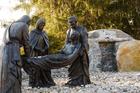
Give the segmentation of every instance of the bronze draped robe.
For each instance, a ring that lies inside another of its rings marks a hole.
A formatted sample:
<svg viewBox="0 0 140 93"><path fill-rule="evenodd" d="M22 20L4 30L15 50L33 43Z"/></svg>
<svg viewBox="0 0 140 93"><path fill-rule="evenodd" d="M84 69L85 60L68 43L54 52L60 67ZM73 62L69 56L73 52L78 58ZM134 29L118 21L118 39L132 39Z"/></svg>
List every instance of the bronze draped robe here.
<svg viewBox="0 0 140 93"><path fill-rule="evenodd" d="M29 35L30 41L31 51L30 56L31 54L31 57L41 56L46 55L48 54L49 42L47 34L46 35L45 31L39 31L39 29L35 29L31 31ZM44 50L43 52L41 51Z"/></svg>
<svg viewBox="0 0 140 93"><path fill-rule="evenodd" d="M23 16L21 19L11 24L11 25L6 31L8 34L9 41L8 39L7 42L3 42L5 43L5 45L3 49L2 64L1 72L0 89L0 93L21 93L21 79L22 75L21 70L22 65L21 60L20 51L20 47L24 47L25 53L24 57L29 57L30 50L29 46L29 42L28 27L27 22L29 21L29 17L27 16ZM6 33L5 35L7 35Z"/></svg>
<svg viewBox="0 0 140 93"><path fill-rule="evenodd" d="M41 68L45 70L47 69L51 69L60 68L69 65L71 65L69 69L68 69L70 81L67 82L66 85L75 86L79 85L83 85L90 84L89 71L89 61L87 52L88 48L87 40L87 36L83 36L86 35L87 35L85 29L86 28L81 27L77 27L79 28L75 29L79 31L73 31L71 34L69 29L68 32L65 46L64 47L61 52L61 53L49 55L37 57L38 58L31 58L26 61L29 63L25 64L25 68L26 67L29 65L35 69L33 70L37 70L37 68ZM32 74L30 70L26 70L28 74Z"/></svg>
<svg viewBox="0 0 140 93"><path fill-rule="evenodd" d="M31 52L30 56L33 57L48 55L48 53L49 43L47 33L46 35L45 31L40 31L40 29L36 29L38 28L34 29L34 30L30 32L30 40ZM55 85L55 84L51 76L51 70L49 69L44 69L46 70L38 68L36 69L38 70L34 70L31 75L30 73L29 75L29 86L36 87L49 87ZM41 23L42 20L41 19L37 22Z"/></svg>

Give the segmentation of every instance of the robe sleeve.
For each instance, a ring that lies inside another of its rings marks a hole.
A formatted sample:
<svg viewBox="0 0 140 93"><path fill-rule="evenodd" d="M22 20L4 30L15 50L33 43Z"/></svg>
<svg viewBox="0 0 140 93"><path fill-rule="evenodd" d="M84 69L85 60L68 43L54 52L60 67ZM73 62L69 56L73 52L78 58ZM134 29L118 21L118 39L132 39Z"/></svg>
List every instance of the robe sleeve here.
<svg viewBox="0 0 140 93"><path fill-rule="evenodd" d="M28 31L29 33L28 28L26 24L23 28L22 35L23 43L25 54L25 56L29 57L30 53L29 39L29 36Z"/></svg>
<svg viewBox="0 0 140 93"><path fill-rule="evenodd" d="M87 29L84 27L82 29L82 35L81 33L82 39L82 46L88 51L89 50L88 37Z"/></svg>

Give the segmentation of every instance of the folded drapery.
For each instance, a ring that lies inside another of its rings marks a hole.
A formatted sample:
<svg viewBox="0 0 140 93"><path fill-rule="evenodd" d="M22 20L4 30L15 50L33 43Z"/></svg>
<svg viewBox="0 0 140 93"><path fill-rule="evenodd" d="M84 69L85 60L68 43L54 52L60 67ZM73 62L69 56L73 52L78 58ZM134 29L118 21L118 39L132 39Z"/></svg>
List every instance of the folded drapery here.
<svg viewBox="0 0 140 93"><path fill-rule="evenodd" d="M31 69L31 67L33 67L37 68L37 67L45 69L49 69L47 68L52 69L60 68L65 66L73 64L71 63L74 62L78 56L81 56L79 55L80 53L81 48L82 50L81 45L79 45L75 47L71 54L67 54L69 55L63 53L53 54L44 56L40 56L31 58L29 58L25 61L28 61L23 63L25 63L24 67L28 73L30 71L27 71L29 64Z"/></svg>

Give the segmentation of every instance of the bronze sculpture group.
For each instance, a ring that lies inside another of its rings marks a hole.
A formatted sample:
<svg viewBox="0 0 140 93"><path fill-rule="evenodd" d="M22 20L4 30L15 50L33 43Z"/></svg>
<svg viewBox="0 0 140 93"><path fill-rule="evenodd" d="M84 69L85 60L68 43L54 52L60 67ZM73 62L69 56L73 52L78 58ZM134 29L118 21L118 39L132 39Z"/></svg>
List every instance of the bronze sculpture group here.
<svg viewBox="0 0 140 93"><path fill-rule="evenodd" d="M19 20L17 21L12 23L6 31L7 31L9 38L5 44L4 49L3 47L2 68L1 72L0 89L0 93L21 93L21 69L22 67L29 76L29 86L34 87L50 87L56 85L51 76L51 69L53 69L60 68L65 66L70 65L69 70L68 68L69 75L68 73L69 81L64 85L69 86L77 86L89 84L91 83L89 75L89 69L88 48L89 50L88 41L88 37L87 30L85 27L77 25L77 19L74 15L68 18L68 22L70 27L67 31L66 39L64 47L63 47L59 53L55 54L48 54L49 42L48 36L47 35L43 29L45 25L45 19L40 18L36 23L36 28L28 34L28 30L29 22L30 20L28 16L24 16ZM25 56L20 56L20 47L24 47L25 52Z"/></svg>

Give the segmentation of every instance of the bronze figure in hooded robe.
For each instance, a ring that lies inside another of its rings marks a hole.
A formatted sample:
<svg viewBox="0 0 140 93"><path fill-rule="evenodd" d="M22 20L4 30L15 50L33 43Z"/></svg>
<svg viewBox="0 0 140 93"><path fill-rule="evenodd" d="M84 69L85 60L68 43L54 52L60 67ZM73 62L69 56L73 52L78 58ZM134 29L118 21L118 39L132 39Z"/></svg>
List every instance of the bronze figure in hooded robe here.
<svg viewBox="0 0 140 93"><path fill-rule="evenodd" d="M48 55L49 41L47 33L43 30L45 25L45 19L41 18L37 20L36 24L36 28L30 32L29 36L30 40L31 52L30 56L33 57ZM51 76L51 70L49 69L45 70L39 69L33 72L35 73L31 75L29 75L29 86L36 87L47 87L55 85L55 84ZM45 77L46 76L48 77Z"/></svg>
<svg viewBox="0 0 140 93"><path fill-rule="evenodd" d="M28 29L30 20L29 16L25 15L18 19L20 20L14 22L7 28L6 33L4 37L5 38L4 43L4 47L2 53L3 53L2 60L2 66L1 71L0 89L0 93L21 93L21 84L22 78L21 80L22 75L21 71L22 63L23 63L21 59L22 59L20 53L20 48L23 47L24 47L25 55L23 56L28 57L29 57L30 52L29 41Z"/></svg>

